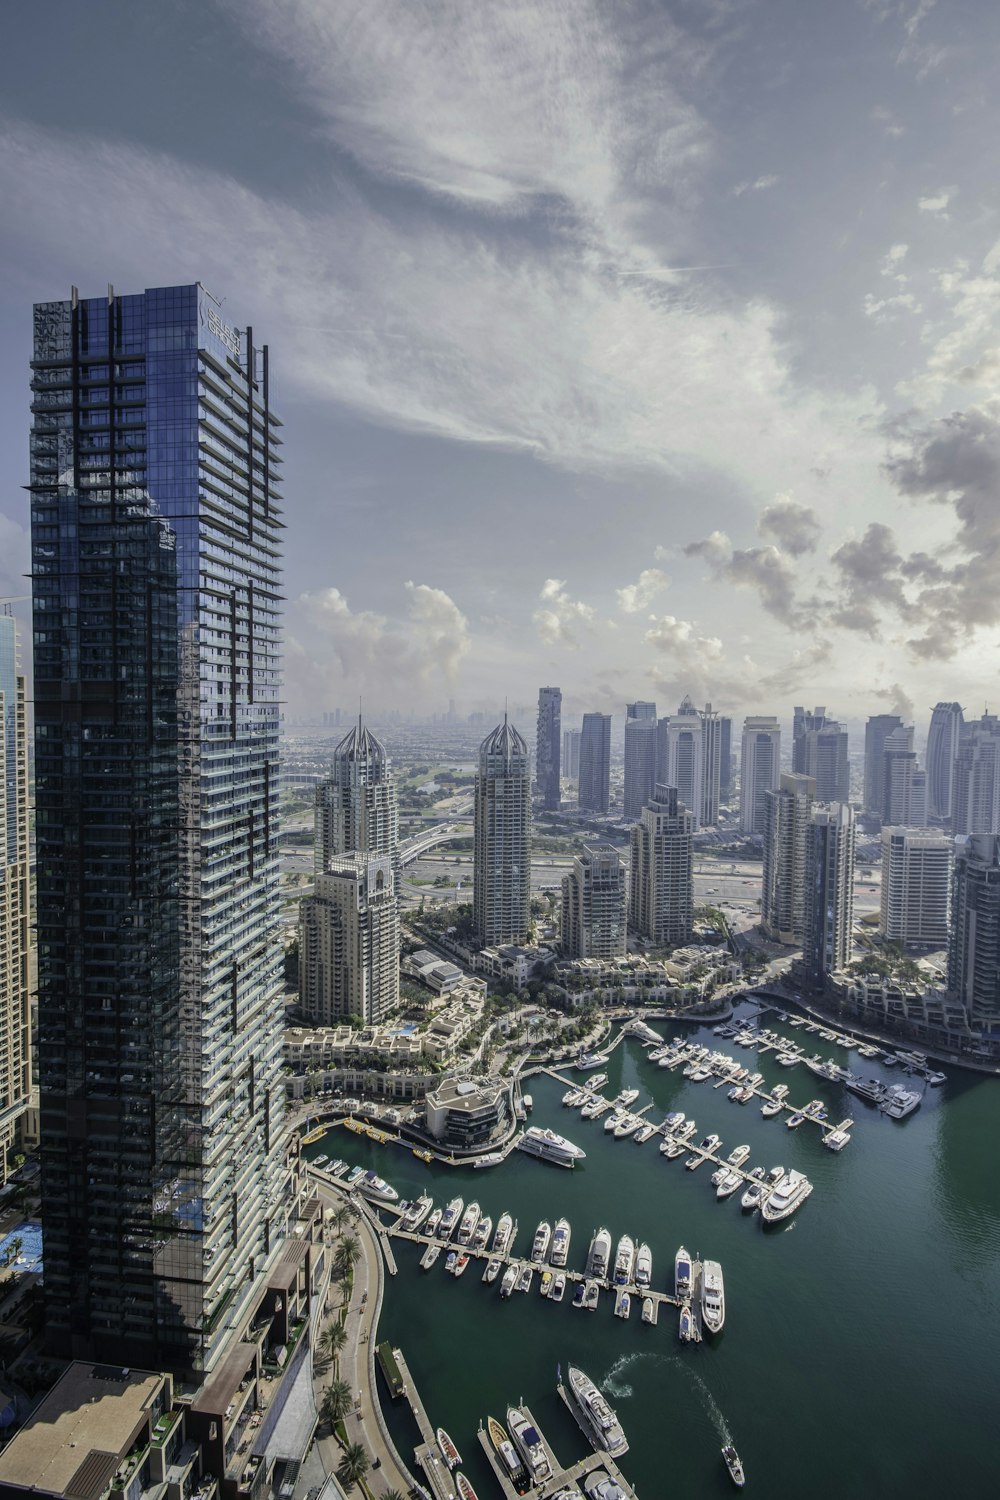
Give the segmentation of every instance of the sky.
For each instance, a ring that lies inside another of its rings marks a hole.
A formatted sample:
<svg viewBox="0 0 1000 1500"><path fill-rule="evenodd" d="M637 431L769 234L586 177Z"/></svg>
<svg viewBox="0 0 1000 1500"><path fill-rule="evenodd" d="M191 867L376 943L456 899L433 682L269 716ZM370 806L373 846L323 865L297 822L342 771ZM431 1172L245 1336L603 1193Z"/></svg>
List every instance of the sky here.
<svg viewBox="0 0 1000 1500"><path fill-rule="evenodd" d="M849 722L889 710L924 724L938 698L995 708L1000 618L1000 208L995 160L1000 7L989 0L319 0L48 0L8 9L0 61L0 361L0 598L26 594L30 309L32 301L201 280L271 351L274 400L286 424L286 698L290 717L365 701L371 710L486 710L531 702L542 683L562 686L565 716L644 697L673 712L685 692L736 716L820 703Z"/></svg>

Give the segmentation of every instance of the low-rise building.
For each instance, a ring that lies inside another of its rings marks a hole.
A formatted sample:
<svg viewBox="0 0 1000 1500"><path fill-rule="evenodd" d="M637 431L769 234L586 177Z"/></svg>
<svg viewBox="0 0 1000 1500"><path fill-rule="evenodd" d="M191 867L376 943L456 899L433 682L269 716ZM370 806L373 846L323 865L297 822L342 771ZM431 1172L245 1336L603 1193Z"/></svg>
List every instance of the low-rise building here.
<svg viewBox="0 0 1000 1500"><path fill-rule="evenodd" d="M498 980L504 981L518 991L524 988L530 979L537 976L555 961L556 955L553 949L546 947L527 947L519 945L504 945L497 947L482 948L476 956L475 964L478 971Z"/></svg>
<svg viewBox="0 0 1000 1500"><path fill-rule="evenodd" d="M402 971L423 983L438 993L447 993L459 987L464 977L462 969L429 950L419 950L403 958Z"/></svg>
<svg viewBox="0 0 1000 1500"><path fill-rule="evenodd" d="M506 1138L513 1124L514 1115L510 1084L498 1078L487 1078L475 1081L457 1078L447 1078L437 1087L427 1093L425 1103L425 1119L427 1133L442 1144L455 1149L483 1148Z"/></svg>

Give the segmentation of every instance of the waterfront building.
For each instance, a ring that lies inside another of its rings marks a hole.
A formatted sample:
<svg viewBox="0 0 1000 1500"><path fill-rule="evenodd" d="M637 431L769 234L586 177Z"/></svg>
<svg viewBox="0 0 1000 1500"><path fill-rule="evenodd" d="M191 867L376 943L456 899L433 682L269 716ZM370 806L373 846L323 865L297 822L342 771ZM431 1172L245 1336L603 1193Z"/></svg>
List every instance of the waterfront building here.
<svg viewBox="0 0 1000 1500"><path fill-rule="evenodd" d="M580 763L580 751L581 731L577 729L568 729L563 731L562 738L562 775L571 780L577 781L579 777Z"/></svg>
<svg viewBox="0 0 1000 1500"><path fill-rule="evenodd" d="M543 810L558 810L561 798L560 782L561 772L561 690L557 687L544 687L539 689L536 743L536 783Z"/></svg>
<svg viewBox="0 0 1000 1500"><path fill-rule="evenodd" d="M895 728L884 741L882 800L881 816L884 825L918 828L927 826L927 773L920 768L913 747L913 727Z"/></svg>
<svg viewBox="0 0 1000 1500"><path fill-rule="evenodd" d="M626 871L616 848L606 845L587 845L574 859L571 872L562 879L561 946L563 957L576 959L591 958L604 959L624 955L626 948Z"/></svg>
<svg viewBox="0 0 1000 1500"><path fill-rule="evenodd" d="M822 989L829 975L847 967L852 951L854 866L855 862L855 823L853 811L848 804L813 804L807 833L805 925L802 962L806 982L817 989Z"/></svg>
<svg viewBox="0 0 1000 1500"><path fill-rule="evenodd" d="M930 817L948 822L952 815L953 789L955 769L964 727L964 710L958 702L939 702L933 709L929 728L926 757L928 778L928 810Z"/></svg>
<svg viewBox="0 0 1000 1500"><path fill-rule="evenodd" d="M655 784L656 760L656 704L651 702L638 701L626 705L626 716L624 734L624 819L628 822L635 821L651 795Z"/></svg>
<svg viewBox="0 0 1000 1500"><path fill-rule="evenodd" d="M956 839L948 977L948 991L963 1005L969 1027L984 1040L1000 1040L1000 837L995 833L974 833Z"/></svg>
<svg viewBox="0 0 1000 1500"><path fill-rule="evenodd" d="M388 855L369 855L357 852L330 857L327 870L315 876L313 896L300 905L299 938L300 1005L304 1018L318 1025L332 1025L352 1015L364 1026L376 1024L398 1005L400 932L392 862Z"/></svg>
<svg viewBox="0 0 1000 1500"><path fill-rule="evenodd" d="M863 803L864 812L882 818L884 792L885 744L887 738L895 729L904 727L902 719L896 714L871 715L866 722Z"/></svg>
<svg viewBox="0 0 1000 1500"><path fill-rule="evenodd" d="M952 872L953 841L949 836L930 830L887 826L882 829L882 864L880 929L885 940L907 947L943 948L948 942Z"/></svg>
<svg viewBox="0 0 1000 1500"><path fill-rule="evenodd" d="M805 936L807 849L812 807L817 785L811 776L786 772L781 774L779 788L765 793L767 813L765 826L761 910L761 927L765 935L773 941L791 945L801 945Z"/></svg>
<svg viewBox="0 0 1000 1500"><path fill-rule="evenodd" d="M384 746L363 724L360 714L357 723L334 749L329 776L317 785L315 795L314 869L317 874L328 870L332 857L353 852L390 858L398 879L398 804L396 784Z"/></svg>
<svg viewBox="0 0 1000 1500"><path fill-rule="evenodd" d="M474 1081L455 1077L446 1079L435 1089L428 1091L425 1097L425 1122L427 1133L446 1147L469 1150L481 1148L506 1137L514 1121L510 1083L498 1078L486 1078Z"/></svg>
<svg viewBox="0 0 1000 1500"><path fill-rule="evenodd" d="M720 715L720 801L727 805L732 795L733 787L732 726L732 718Z"/></svg>
<svg viewBox="0 0 1000 1500"><path fill-rule="evenodd" d="M781 732L778 720L773 717L750 716L745 719L742 738L740 778L740 829L745 834L764 834L767 810L766 793L779 787Z"/></svg>
<svg viewBox="0 0 1000 1500"><path fill-rule="evenodd" d="M581 735L578 803L580 810L605 814L609 811L610 795L610 744L611 716L595 712L583 715Z"/></svg>
<svg viewBox="0 0 1000 1500"><path fill-rule="evenodd" d="M531 780L528 747L520 733L510 724L505 713L504 720L481 743L475 788L473 909L478 942L484 947L526 943L530 924Z"/></svg>
<svg viewBox="0 0 1000 1500"><path fill-rule="evenodd" d="M281 549L280 424L271 406L268 351L223 319L220 306L199 284L38 304L34 311L31 495L34 604L39 1078L46 1335L58 1354L173 1371L197 1378L213 1369L229 1336L278 1258L285 1240L292 1187L286 1164L281 1045L283 1021L278 849Z"/></svg>
<svg viewBox="0 0 1000 1500"><path fill-rule="evenodd" d="M639 935L655 945L675 945L689 941L693 921L693 815L680 802L675 788L659 784L630 835L631 862L630 870L629 923Z"/></svg>
<svg viewBox="0 0 1000 1500"><path fill-rule="evenodd" d="M11 615L0 612L0 1185L6 1182L30 1096L30 1029L29 1004L31 944L31 876L29 834L28 760L25 677L19 671L15 622Z"/></svg>
<svg viewBox="0 0 1000 1500"><path fill-rule="evenodd" d="M954 770L951 826L953 834L1000 833L1000 722L995 715L985 714L979 720L966 726L961 737Z"/></svg>

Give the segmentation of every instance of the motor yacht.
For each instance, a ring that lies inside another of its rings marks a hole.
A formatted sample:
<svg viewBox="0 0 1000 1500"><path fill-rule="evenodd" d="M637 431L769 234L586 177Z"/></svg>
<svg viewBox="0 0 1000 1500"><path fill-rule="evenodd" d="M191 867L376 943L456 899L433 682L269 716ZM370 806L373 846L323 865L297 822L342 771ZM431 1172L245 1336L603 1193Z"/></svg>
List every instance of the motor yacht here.
<svg viewBox="0 0 1000 1500"><path fill-rule="evenodd" d="M421 1195L410 1206L404 1215L403 1228L410 1232L414 1232L419 1229L432 1210L433 1201L429 1195Z"/></svg>
<svg viewBox="0 0 1000 1500"><path fill-rule="evenodd" d="M390 1185L373 1170L369 1170L357 1181L357 1190L367 1199L377 1204L391 1204L397 1202L399 1197L397 1190Z"/></svg>
<svg viewBox="0 0 1000 1500"><path fill-rule="evenodd" d="M678 1334L681 1341L688 1342L694 1339L696 1334L696 1326L694 1314L690 1304L686 1303L680 1308Z"/></svg>
<svg viewBox="0 0 1000 1500"><path fill-rule="evenodd" d="M630 1088L621 1091L614 1101L615 1105L623 1109L628 1109L639 1097L639 1089Z"/></svg>
<svg viewBox="0 0 1000 1500"><path fill-rule="evenodd" d="M589 1280L585 1283L583 1302L584 1307L588 1310L596 1310L599 1304L600 1286L596 1280Z"/></svg>
<svg viewBox="0 0 1000 1500"><path fill-rule="evenodd" d="M823 1135L822 1140L823 1145L835 1152L840 1152L852 1140L848 1131L837 1129Z"/></svg>
<svg viewBox="0 0 1000 1500"><path fill-rule="evenodd" d="M727 1158L728 1163L735 1167L741 1166L751 1154L751 1148L749 1144L741 1144L731 1152Z"/></svg>
<svg viewBox="0 0 1000 1500"><path fill-rule="evenodd" d="M762 1217L766 1223L776 1223L788 1217L797 1210L813 1190L813 1186L805 1175L792 1169L782 1177L773 1187L761 1206Z"/></svg>
<svg viewBox="0 0 1000 1500"><path fill-rule="evenodd" d="M752 1211L759 1208L766 1191L764 1180L764 1169L759 1167L752 1172L745 1191L741 1197L741 1208L747 1211Z"/></svg>
<svg viewBox="0 0 1000 1500"><path fill-rule="evenodd" d="M504 1272L502 1279L500 1292L501 1298L506 1299L512 1294L515 1288L519 1272L519 1268L516 1263L508 1266Z"/></svg>
<svg viewBox="0 0 1000 1500"><path fill-rule="evenodd" d="M502 1269L502 1261L498 1258L492 1257L487 1262L482 1278L485 1283L491 1284L496 1280Z"/></svg>
<svg viewBox="0 0 1000 1500"><path fill-rule="evenodd" d="M614 1271L614 1281L616 1285L624 1285L632 1280L635 1258L635 1243L629 1235L625 1234L619 1240L616 1252Z"/></svg>
<svg viewBox="0 0 1000 1500"><path fill-rule="evenodd" d="M745 1474L741 1460L732 1444L726 1444L721 1451L731 1478L735 1486L742 1489L745 1484Z"/></svg>
<svg viewBox="0 0 1000 1500"><path fill-rule="evenodd" d="M473 1249L481 1250L486 1248L493 1228L493 1219L487 1215L482 1215L478 1222L471 1243Z"/></svg>
<svg viewBox="0 0 1000 1500"><path fill-rule="evenodd" d="M509 1407L507 1413L507 1426L516 1447L524 1459L532 1483L537 1485L551 1477L552 1470L551 1464L545 1452L541 1437L524 1410L519 1407Z"/></svg>
<svg viewBox="0 0 1000 1500"><path fill-rule="evenodd" d="M634 1136L634 1141L638 1144L643 1144L649 1140L656 1132L656 1128L650 1123L647 1122L640 1125Z"/></svg>
<svg viewBox="0 0 1000 1500"><path fill-rule="evenodd" d="M487 1419L487 1432L498 1458L502 1472L509 1481L519 1492L528 1486L528 1476L522 1460L516 1451L505 1429L499 1421L490 1415Z"/></svg>
<svg viewBox="0 0 1000 1500"><path fill-rule="evenodd" d="M626 1114L619 1119L613 1133L615 1139L624 1139L635 1135L642 1123L642 1119L630 1114Z"/></svg>
<svg viewBox="0 0 1000 1500"><path fill-rule="evenodd" d="M761 1108L761 1113L763 1117L768 1118L773 1117L781 1113L783 1106L782 1102L777 1100L771 1099L766 1102Z"/></svg>
<svg viewBox="0 0 1000 1500"><path fill-rule="evenodd" d="M618 1482L602 1469L597 1469L590 1472L582 1481L584 1493L588 1500L627 1500L627 1493Z"/></svg>
<svg viewBox="0 0 1000 1500"><path fill-rule="evenodd" d="M610 1232L607 1228L602 1226L595 1233L592 1239L588 1254L587 1269L589 1275L600 1280L605 1280L608 1275L612 1243Z"/></svg>
<svg viewBox="0 0 1000 1500"><path fill-rule="evenodd" d="M699 1149L708 1152L714 1152L722 1144L721 1139L717 1134L709 1134L700 1144Z"/></svg>
<svg viewBox="0 0 1000 1500"><path fill-rule="evenodd" d="M631 1298L629 1292L622 1287L619 1287L616 1292L614 1311L615 1316L626 1320L630 1317L631 1303Z"/></svg>
<svg viewBox="0 0 1000 1500"><path fill-rule="evenodd" d="M439 1239L448 1240L457 1227L464 1205L464 1200L460 1197L455 1197L449 1202L442 1215L437 1232Z"/></svg>
<svg viewBox="0 0 1000 1500"><path fill-rule="evenodd" d="M897 1084L888 1087L880 1104L881 1111L892 1119L900 1120L906 1117L918 1108L921 1103L921 1095L915 1091L907 1089L901 1085Z"/></svg>
<svg viewBox="0 0 1000 1500"><path fill-rule="evenodd" d="M499 1218L493 1240L492 1249L493 1253L501 1256L506 1254L512 1241L514 1229L514 1222L510 1213L506 1211Z"/></svg>
<svg viewBox="0 0 1000 1500"><path fill-rule="evenodd" d="M586 1091L578 1088L573 1088L568 1090L563 1094L561 1103L565 1106L575 1106L583 1103L587 1095Z"/></svg>
<svg viewBox="0 0 1000 1500"><path fill-rule="evenodd" d="M571 1228L569 1222L566 1218L560 1218L555 1225L552 1239L550 1260L553 1266L557 1268L566 1266L571 1235Z"/></svg>
<svg viewBox="0 0 1000 1500"><path fill-rule="evenodd" d="M525 1263L521 1268L517 1279L516 1288L517 1292L527 1294L530 1290L532 1283L534 1271L531 1263Z"/></svg>
<svg viewBox="0 0 1000 1500"><path fill-rule="evenodd" d="M442 1207L436 1207L431 1212L426 1222L425 1233L429 1236L436 1236L444 1211Z"/></svg>
<svg viewBox="0 0 1000 1500"><path fill-rule="evenodd" d="M682 1300L690 1297L692 1289L692 1264L690 1254L682 1245L678 1250L675 1257L675 1296Z"/></svg>
<svg viewBox="0 0 1000 1500"><path fill-rule="evenodd" d="M684 1164L686 1169L690 1171L696 1170L702 1166L706 1158L699 1154L693 1154L687 1158Z"/></svg>
<svg viewBox="0 0 1000 1500"><path fill-rule="evenodd" d="M728 1198L741 1186L743 1179L742 1174L734 1168L724 1169L720 1180L716 1186L716 1196L719 1201Z"/></svg>
<svg viewBox="0 0 1000 1500"><path fill-rule="evenodd" d="M634 1284L640 1288L647 1288L651 1285L652 1257L650 1247L644 1242L639 1245L636 1253L634 1275Z"/></svg>
<svg viewBox="0 0 1000 1500"><path fill-rule="evenodd" d="M541 1221L537 1227L530 1253L530 1260L536 1264L541 1264L546 1260L552 1235L552 1229L549 1221Z"/></svg>
<svg viewBox="0 0 1000 1500"><path fill-rule="evenodd" d="M480 1205L477 1201L473 1201L467 1206L461 1220L457 1236L457 1244L462 1245L470 1245L481 1215Z"/></svg>
<svg viewBox="0 0 1000 1500"><path fill-rule="evenodd" d="M536 1126L531 1126L518 1138L517 1145L521 1150L545 1160L567 1167L572 1167L587 1154L566 1138L553 1131Z"/></svg>
<svg viewBox="0 0 1000 1500"><path fill-rule="evenodd" d="M788 1129L797 1129L804 1121L806 1117L803 1111L796 1111L789 1115L785 1122Z"/></svg>
<svg viewBox="0 0 1000 1500"><path fill-rule="evenodd" d="M558 1272L554 1277L551 1289L549 1295L552 1302L562 1302L567 1284L567 1279L564 1272Z"/></svg>
<svg viewBox="0 0 1000 1500"><path fill-rule="evenodd" d="M596 1092L603 1088L608 1082L608 1074L601 1073L586 1081L584 1088L587 1091Z"/></svg>
<svg viewBox="0 0 1000 1500"><path fill-rule="evenodd" d="M597 1450L606 1452L613 1458L618 1459L628 1451L628 1443L616 1413L591 1379L578 1367L569 1365L566 1388L571 1407L584 1432Z"/></svg>
<svg viewBox="0 0 1000 1500"><path fill-rule="evenodd" d="M609 1133L616 1132L619 1125L622 1121L628 1118L627 1112L623 1112L616 1109L612 1109L605 1119L603 1126L605 1133Z"/></svg>
<svg viewBox="0 0 1000 1500"><path fill-rule="evenodd" d="M701 1304L702 1322L711 1333L721 1332L725 1319L725 1307L724 1284L721 1264L712 1260L705 1260L702 1267L701 1286Z"/></svg>
<svg viewBox="0 0 1000 1500"><path fill-rule="evenodd" d="M433 1243L426 1248L419 1262L421 1269L428 1270L435 1264L441 1253L443 1247L438 1243Z"/></svg>
<svg viewBox="0 0 1000 1500"><path fill-rule="evenodd" d="M696 1131L696 1123L694 1119L685 1119L679 1127L672 1129L673 1138L678 1141L685 1143L689 1141Z"/></svg>
<svg viewBox="0 0 1000 1500"><path fill-rule="evenodd" d="M676 1140L669 1134L660 1145L659 1152L670 1159L675 1159L683 1153L684 1149L684 1145Z"/></svg>

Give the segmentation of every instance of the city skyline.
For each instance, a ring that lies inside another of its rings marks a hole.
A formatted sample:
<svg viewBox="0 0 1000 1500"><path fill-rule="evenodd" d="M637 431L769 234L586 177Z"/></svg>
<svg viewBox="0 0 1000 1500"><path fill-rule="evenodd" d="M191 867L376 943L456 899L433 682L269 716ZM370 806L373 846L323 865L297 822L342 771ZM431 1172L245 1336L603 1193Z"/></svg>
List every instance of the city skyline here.
<svg viewBox="0 0 1000 1500"><path fill-rule="evenodd" d="M179 3L166 16L104 0L85 8L56 0L11 16L0 71L6 99L0 166L6 214L0 353L13 400L0 416L0 596L27 594L25 304L48 295L205 280L234 326L265 319L276 347L301 530L288 538L288 713L321 701L412 708L432 694L493 712L506 691L529 702L539 681L560 682L566 704L608 711L622 698L711 700L727 711L787 713L803 692L814 691L854 722L883 707L908 721L949 697L977 712L992 696L997 623L989 497L999 461L990 321L1000 298L999 230L976 145L994 135L997 104L986 78L1000 16L972 0L943 5L756 6L750 48L743 6L700 8L642 0L622 10L582 0L572 26L561 6L537 0L518 29L480 7L326 6L315 0ZM498 514L529 546L494 547L488 529Z"/></svg>

